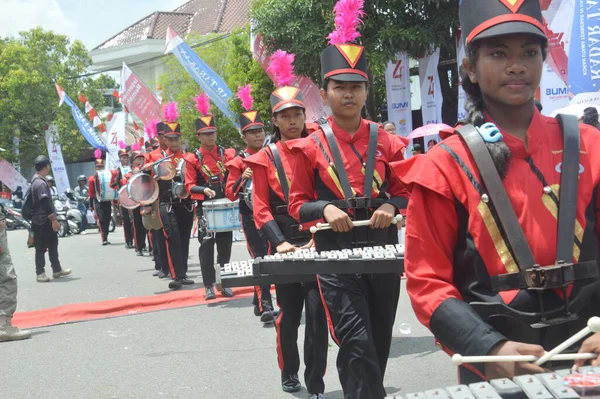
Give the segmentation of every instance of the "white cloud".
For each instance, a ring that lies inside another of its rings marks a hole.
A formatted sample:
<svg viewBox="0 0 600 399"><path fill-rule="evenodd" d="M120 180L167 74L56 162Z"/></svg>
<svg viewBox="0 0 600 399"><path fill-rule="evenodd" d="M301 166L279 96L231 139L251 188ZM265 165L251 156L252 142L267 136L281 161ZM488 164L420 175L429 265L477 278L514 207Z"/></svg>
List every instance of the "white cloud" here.
<svg viewBox="0 0 600 399"><path fill-rule="evenodd" d="M47 30L50 30L73 37L77 31L76 25L66 17L57 0L1 0L0 25L0 36L4 37L9 36L16 36L19 32L28 30L35 27L40 26Z"/></svg>

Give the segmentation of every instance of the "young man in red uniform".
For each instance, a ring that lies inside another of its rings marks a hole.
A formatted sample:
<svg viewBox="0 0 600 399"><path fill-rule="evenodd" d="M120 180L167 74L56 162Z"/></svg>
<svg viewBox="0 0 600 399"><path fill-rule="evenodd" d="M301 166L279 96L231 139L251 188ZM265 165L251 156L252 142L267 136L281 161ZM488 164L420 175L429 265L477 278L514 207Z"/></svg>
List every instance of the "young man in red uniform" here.
<svg viewBox="0 0 600 399"><path fill-rule="evenodd" d="M239 199L239 210L241 217L242 227L246 240L248 250L252 258L267 256L267 246L264 238L257 229L252 213L251 198L246 203L245 193L251 195L252 191L246 192L247 186L253 187L252 169L246 166L245 160L262 149L265 138L264 124L257 111L250 109L240 115L240 122L242 137L247 147L225 165L228 170L228 175L225 193L228 199L232 201ZM274 318L273 305L269 285L264 286L255 286L253 302L255 315L260 316L263 323L273 322Z"/></svg>
<svg viewBox="0 0 600 399"><path fill-rule="evenodd" d="M289 214L301 223L322 219L332 225L333 230L317 231L314 238L317 251L380 246L398 243L398 230L392 219L408 204L408 193L397 179L391 179L390 162L402 160L405 146L399 137L390 135L373 122L362 119L361 112L367 98L367 61L363 46L333 41L322 53L321 58L323 86L321 92L322 97L331 108L332 114L316 133L293 144L295 164L290 189ZM382 398L386 396L383 381L391 344L392 332L400 291L400 275L345 275L320 275L318 279L333 339L339 346L337 367L345 398ZM370 220L369 226L353 228L352 220Z"/></svg>
<svg viewBox="0 0 600 399"><path fill-rule="evenodd" d="M97 221L99 227L102 244L104 246L109 245L108 238L110 222L112 215L112 201L98 201L96 194L96 175L93 175L88 178L88 191L90 198L90 209L95 212ZM105 166L104 160L101 158L101 154L96 154L95 165L96 171L102 171Z"/></svg>
<svg viewBox="0 0 600 399"><path fill-rule="evenodd" d="M136 252L138 256L143 256L143 252L146 246L146 239L147 231L143 224L140 206L131 211L133 216L132 219L134 241ZM123 180L123 185L127 185L129 180L135 174L139 173L145 161L145 156L139 149L139 144L135 144L131 146L132 152L131 154L132 160L131 170L125 176Z"/></svg>
<svg viewBox="0 0 600 399"><path fill-rule="evenodd" d="M121 165L117 169L111 170L112 176L110 185L117 191L124 185L123 181L125 176L130 170L130 155L127 148L121 148L118 152L119 160ZM133 233L132 219L128 210L119 205L119 209L124 233L125 243L125 249L134 249L133 242L134 238Z"/></svg>
<svg viewBox="0 0 600 399"><path fill-rule="evenodd" d="M193 200L197 200L197 214L199 222L203 216L202 205L205 200L225 198L225 184L227 177L227 171L224 165L235 157L234 149L226 149L216 144L217 131L212 114L196 118L196 136L201 144L200 148L192 153L186 160L186 172L185 185ZM213 286L216 280L216 274L214 266L214 247L216 242L218 254L217 263L221 266L230 261L233 238L233 232L221 232L208 236L199 229L198 238L200 244L199 255L206 300L212 300L216 298ZM227 297L233 297L233 291L228 288L222 288L222 296Z"/></svg>
<svg viewBox="0 0 600 399"><path fill-rule="evenodd" d="M290 141L308 136L305 124L304 102L300 90L294 87L285 86L279 88L271 94L271 104L273 112L274 140L269 146L246 161L253 170L253 212L257 227L268 240L271 254L292 252L300 248L308 248L313 245L312 236L308 230L299 230L299 225L288 213L289 183L292 177L293 156L287 146ZM277 302L280 308L280 313L276 320L277 340L277 354L281 375L282 389L286 392L298 392L301 386L298 376L300 361L298 350L298 329L301 323L303 307L306 309L306 317L304 348L305 374L305 383L311 399L322 399L325 388L323 377L327 366L328 336L327 322L317 283L276 284Z"/></svg>
<svg viewBox="0 0 600 399"><path fill-rule="evenodd" d="M468 97L466 124L474 125L479 132L473 130L465 137L484 138L488 150L476 154L491 155L490 167L479 168L470 149L474 142L461 137L470 126L462 127L460 134L451 135L425 155L394 165L394 169L411 190L406 237L406 259L407 289L417 316L432 332L445 351L465 355L528 355L541 356L585 326L589 317L600 315L600 289L598 259L600 163L600 143L594 130L583 125L562 131L558 120L540 115L534 103L534 95L540 83L547 44L539 1L463 0L460 6L462 33L466 41L466 56L462 63L463 86ZM517 375L543 373L549 362L540 367L528 362L499 362L482 364L465 364L459 369L462 383ZM600 352L600 333L585 340L580 350ZM572 150L563 146L563 134L579 136L579 147ZM572 159L574 178L565 184L561 177ZM500 184L490 185L482 180L480 170L495 177ZM561 229L562 211L574 210L570 227L567 221Z"/></svg>

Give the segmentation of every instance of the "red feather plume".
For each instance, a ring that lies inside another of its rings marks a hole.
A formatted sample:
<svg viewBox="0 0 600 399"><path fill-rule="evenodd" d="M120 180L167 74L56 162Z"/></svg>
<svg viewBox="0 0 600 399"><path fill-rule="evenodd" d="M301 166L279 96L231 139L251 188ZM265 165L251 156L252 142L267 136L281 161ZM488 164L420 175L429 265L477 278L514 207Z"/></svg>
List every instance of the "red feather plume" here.
<svg viewBox="0 0 600 399"><path fill-rule="evenodd" d="M101 159L102 157L102 151L100 149L96 149L94 153L95 158L97 159Z"/></svg>
<svg viewBox="0 0 600 399"><path fill-rule="evenodd" d="M205 93L200 93L200 94L194 97L195 103L195 107L200 114L204 116L209 114L210 104L210 100L207 94Z"/></svg>
<svg viewBox="0 0 600 399"><path fill-rule="evenodd" d="M237 97L241 100L242 106L247 111L251 111L253 106L253 101L254 101L251 94L252 89L250 84L246 84L245 86L239 86L238 88Z"/></svg>
<svg viewBox="0 0 600 399"><path fill-rule="evenodd" d="M147 134L149 139L156 137L157 133L157 125L160 121L153 119L148 122L144 127L144 129Z"/></svg>
<svg viewBox="0 0 600 399"><path fill-rule="evenodd" d="M273 74L274 76L276 86L280 87L288 85L296 78L294 71L293 63L295 58L295 54L290 54L282 50L277 50L270 58L269 64L267 71Z"/></svg>
<svg viewBox="0 0 600 399"><path fill-rule="evenodd" d="M166 104L163 108L163 116L166 122L169 123L174 123L178 120L179 114L177 104L176 102L171 102Z"/></svg>
<svg viewBox="0 0 600 399"><path fill-rule="evenodd" d="M141 149L141 145L140 144L136 142L137 143L132 144L131 149L133 151L139 151Z"/></svg>
<svg viewBox="0 0 600 399"><path fill-rule="evenodd" d="M361 18L366 14L363 10L364 0L339 0L334 7L335 17L335 29L328 37L330 45L351 43L361 36L358 30L358 26L363 22Z"/></svg>
<svg viewBox="0 0 600 399"><path fill-rule="evenodd" d="M119 148L121 149L125 149L127 146L125 142L121 140L119 140L118 143Z"/></svg>

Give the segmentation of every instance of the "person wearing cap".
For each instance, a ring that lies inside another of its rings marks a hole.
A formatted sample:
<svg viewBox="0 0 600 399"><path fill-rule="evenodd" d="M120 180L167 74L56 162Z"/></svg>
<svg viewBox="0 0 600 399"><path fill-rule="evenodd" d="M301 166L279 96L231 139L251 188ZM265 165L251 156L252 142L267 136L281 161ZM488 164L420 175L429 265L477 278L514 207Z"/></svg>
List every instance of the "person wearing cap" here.
<svg viewBox="0 0 600 399"><path fill-rule="evenodd" d="M143 256L143 252L146 247L146 241L147 231L143 224L140 206L132 210L133 232L134 243L137 256ZM129 172L125 174L123 184L127 185L129 181L134 174L140 173L141 169L145 162L145 156L139 149L139 144L135 144L131 146L132 151L131 153L132 161L131 168Z"/></svg>
<svg viewBox="0 0 600 399"><path fill-rule="evenodd" d="M73 191L78 204L78 209L82 215L82 219L81 234L86 234L87 224L87 212L89 201L90 200L87 185L87 179L85 175L81 175L77 177L78 185Z"/></svg>
<svg viewBox="0 0 600 399"><path fill-rule="evenodd" d="M62 268L59 258L58 249L58 236L57 232L61 229L59 223L56 217L54 205L50 188L46 179L51 170L50 161L46 156L40 155L35 160L35 165L36 173L32 178L29 190L32 197L33 212L32 221L32 231L34 236L36 273L37 277L37 282L46 282L50 281L45 272L45 253L48 252L54 279L69 275L71 274L71 270Z"/></svg>
<svg viewBox="0 0 600 399"><path fill-rule="evenodd" d="M194 208L193 200L188 197L184 199L176 197L172 191L172 180L166 180L158 179L160 219L163 225L163 231L166 242L166 252L159 252L159 256L163 258L160 262L168 264L171 277L168 287L172 290L178 290L184 285L191 285L195 283L187 277L189 252L189 243L191 232L193 226ZM167 162L171 162L176 169L181 159L188 161L188 154L184 154L181 149L181 138L180 125L177 121L178 114L176 102L165 104L163 111L165 121L163 125L164 129L162 139L167 148L162 152L163 158L172 157Z"/></svg>
<svg viewBox="0 0 600 399"><path fill-rule="evenodd" d="M228 172L225 165L235 157L235 149L226 149L216 144L217 132L213 115L209 113L208 98L204 93L196 97L196 107L201 115L195 120L196 136L200 143L200 148L195 150L186 161L186 170L185 185L192 198L198 201L196 210L199 224L203 217L203 211L202 206L205 201L216 199L225 198L225 187ZM207 235L205 229L199 228L198 237L200 243L199 256L206 301L217 299L213 288L216 281L216 274L214 260L214 247L217 246L217 264L221 267L230 262L233 239L233 232L218 232L213 235ZM235 294L230 288L218 287L224 297L231 297Z"/></svg>
<svg viewBox="0 0 600 399"><path fill-rule="evenodd" d="M101 241L103 246L106 246L110 244L108 240L110 221L112 217L112 203L110 200L106 201L99 201L96 195L96 173L88 178L88 191L90 198L90 209L95 212L97 222L100 232ZM97 172L104 170L105 166L105 162L102 158L102 154L100 150L96 150L95 155L95 168Z"/></svg>
<svg viewBox="0 0 600 399"><path fill-rule="evenodd" d="M118 154L120 165L117 169L111 170L111 180L110 184L112 188L118 191L120 189L126 184L125 175L131 170L130 161L130 155L127 148L119 148ZM125 249L131 249L135 248L133 244L134 239L133 234L132 218L128 210L119 205L119 209L125 240ZM126 145L123 142L122 145Z"/></svg>
<svg viewBox="0 0 600 399"><path fill-rule="evenodd" d="M253 171L253 212L257 227L263 236L269 240L269 254L292 252L299 249L307 249L313 246L312 235L308 229L301 230L299 224L288 214L289 183L292 179L292 168L294 158L287 145L293 141L309 135L306 125L305 106L301 91L297 88L289 85L289 79L282 79L278 72L292 69L291 58L287 53L276 51L270 59L269 68L276 78L277 89L271 94L270 100L273 113L273 130L272 141L265 149L250 157L246 161ZM280 311L275 323L277 336L277 358L281 373L282 390L286 392L297 392L302 388L298 375L300 360L298 348L298 330L301 324L303 307L305 310L304 358L305 366L304 379L310 398L319 399L324 397L325 386L323 378L326 370L328 346L328 331L325 311L316 282L275 284L277 301Z"/></svg>
<svg viewBox="0 0 600 399"><path fill-rule="evenodd" d="M225 192L227 198L232 201L239 200L239 208L243 232L246 238L247 249L252 258L267 256L267 244L264 237L258 232L252 213L252 204L251 199L253 182L252 177L252 169L245 164L245 159L255 154L262 149L265 141L265 135L264 124L259 113L251 108L252 101L250 84L239 88L237 95L246 109L240 116L241 136L246 145L245 149L239 152L235 158L225 164L228 171L228 175ZM269 285L255 286L253 300L254 314L261 317L261 322L269 323L274 321L274 314L272 299Z"/></svg>
<svg viewBox="0 0 600 399"><path fill-rule="evenodd" d="M412 146L411 151L413 155L420 155L424 154L424 152L423 148L420 143L416 143Z"/></svg>
<svg viewBox="0 0 600 399"><path fill-rule="evenodd" d="M391 135L376 124L360 117L368 94L367 62L365 49L341 32L336 21L336 30L330 37L330 45L321 53L322 81L321 96L333 112L318 132L291 145L295 161L290 189L289 214L301 223L323 220L332 226L331 230L317 231L314 236L316 251L381 246L398 243L398 228L392 222L398 213L406 208L409 194L397 179L391 179L390 161L402 160L406 144L397 136ZM400 274L327 275L318 274L319 285L328 318L331 335L339 348L337 367L344 395L348 398L382 398L386 396L383 381L391 344L392 332L400 291ZM352 221L369 220L369 226L353 227ZM348 19L360 21L361 10L354 10L355 16ZM335 21L348 17L352 12L339 14ZM340 12L337 2L336 13Z"/></svg>
<svg viewBox="0 0 600 399"><path fill-rule="evenodd" d="M468 356L532 355L540 357L584 327L591 316L600 316L600 287L598 259L600 192L600 144L595 129L565 120L564 133L558 120L541 115L533 102L540 83L548 45L539 0L462 0L459 9L466 50L460 71L467 98L465 106L468 115L459 125L470 129L466 140L453 131L440 133L444 141L424 155L393 166L394 172L412 190L407 219L419 222L407 224L405 265L408 293L418 319L431 330L441 348L449 354ZM569 368L573 363L545 363L541 366L526 362L467 363L459 367L460 382L464 384L515 375L544 373L546 368ZM597 333L585 340L580 350L599 352ZM471 153L473 142L484 150L473 150L490 161L480 169ZM564 148L563 134L579 139L578 147ZM566 183L560 177L568 171L564 164L572 164L575 177ZM498 183L490 186L482 180L480 170L495 178ZM571 223L561 215L566 208L575 210ZM568 350L577 351L578 344Z"/></svg>

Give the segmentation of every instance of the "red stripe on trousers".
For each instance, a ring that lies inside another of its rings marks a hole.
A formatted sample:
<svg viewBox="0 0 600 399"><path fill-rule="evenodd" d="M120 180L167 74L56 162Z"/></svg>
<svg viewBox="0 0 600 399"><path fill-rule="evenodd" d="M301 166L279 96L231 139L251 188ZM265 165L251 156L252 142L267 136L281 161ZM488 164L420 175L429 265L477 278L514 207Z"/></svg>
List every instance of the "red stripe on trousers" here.
<svg viewBox="0 0 600 399"><path fill-rule="evenodd" d="M338 339L335 334L334 327L331 318L330 313L325 300L324 297L322 289L318 275L317 276L317 281L319 289L319 291L321 299L326 315L326 317L331 336L338 346L340 346L340 343Z"/></svg>

